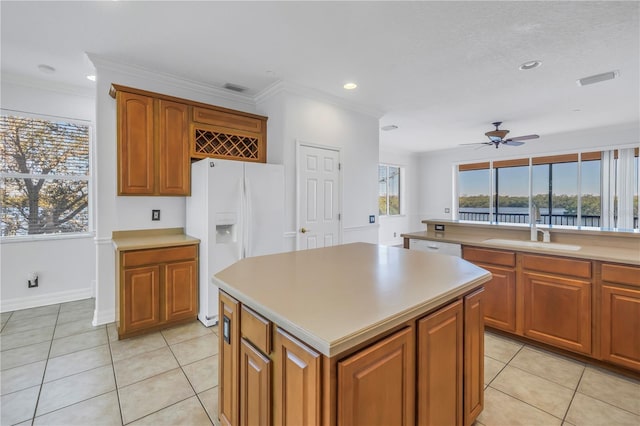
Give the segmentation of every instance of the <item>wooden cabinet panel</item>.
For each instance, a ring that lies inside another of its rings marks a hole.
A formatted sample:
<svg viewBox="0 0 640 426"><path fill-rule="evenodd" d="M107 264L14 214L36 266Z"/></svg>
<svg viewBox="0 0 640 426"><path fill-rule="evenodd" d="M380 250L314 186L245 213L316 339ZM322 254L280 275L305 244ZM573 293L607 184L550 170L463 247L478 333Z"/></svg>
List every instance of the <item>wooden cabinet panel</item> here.
<svg viewBox="0 0 640 426"><path fill-rule="evenodd" d="M198 245L189 245L187 246L182 246L157 249L136 250L124 252L122 258L122 267L132 267L139 266L184 260L197 258Z"/></svg>
<svg viewBox="0 0 640 426"><path fill-rule="evenodd" d="M461 425L463 421L463 334L463 301L458 301L418 321L417 354L417 425L453 425Z"/></svg>
<svg viewBox="0 0 640 426"><path fill-rule="evenodd" d="M152 195L155 190L155 154L154 141L153 98L126 92L118 92L117 97L118 111L117 115L118 125L118 195Z"/></svg>
<svg viewBox="0 0 640 426"><path fill-rule="evenodd" d="M193 121L208 124L253 132L258 133L262 131L264 119L261 119L242 115L237 112L228 112L198 107L193 107Z"/></svg>
<svg viewBox="0 0 640 426"><path fill-rule="evenodd" d="M225 293L219 292L219 313L220 321L219 328L221 332L219 339L219 353L218 357L219 367L219 418L221 425L238 425L239 417L239 361L240 339L240 303Z"/></svg>
<svg viewBox="0 0 640 426"><path fill-rule="evenodd" d="M484 323L483 302L484 290L481 289L464 297L464 321L465 325L464 334L464 379L463 383L464 391L464 425L468 426L472 424L483 409L484 395Z"/></svg>
<svg viewBox="0 0 640 426"><path fill-rule="evenodd" d="M159 156L158 160L159 168L159 193L163 195L190 195L190 158L189 135L189 124L188 105L160 99L158 103L158 144Z"/></svg>
<svg viewBox="0 0 640 426"><path fill-rule="evenodd" d="M492 273L492 279L484 285L485 289L483 297L483 307L485 324L490 326L507 331L516 332L516 275L515 270L485 265L479 265Z"/></svg>
<svg viewBox="0 0 640 426"><path fill-rule="evenodd" d="M522 258L523 269L571 276L581 278L589 279L592 275L592 266L591 262L586 260L570 259L547 256L524 254Z"/></svg>
<svg viewBox="0 0 640 426"><path fill-rule="evenodd" d="M271 335L272 331L271 322L245 306L242 306L241 313L241 332L242 336L252 343L261 351L266 354L271 354Z"/></svg>
<svg viewBox="0 0 640 426"><path fill-rule="evenodd" d="M278 327L275 334L274 351L274 424L287 426L310 425L319 425L321 418L321 355L308 347Z"/></svg>
<svg viewBox="0 0 640 426"><path fill-rule="evenodd" d="M412 328L408 327L338 363L338 424L349 425L414 425L414 400L415 396L414 383L414 333Z"/></svg>
<svg viewBox="0 0 640 426"><path fill-rule="evenodd" d="M193 318L197 316L198 304L198 292L197 265L196 261L185 261L187 262L173 263L165 265L165 321L173 321L186 318Z"/></svg>
<svg viewBox="0 0 640 426"><path fill-rule="evenodd" d="M531 338L563 348L587 354L591 354L591 283L585 281L529 272L524 272L523 276L524 286L524 335Z"/></svg>
<svg viewBox="0 0 640 426"><path fill-rule="evenodd" d="M271 360L254 348L246 339L242 338L240 350L240 425L245 426L255 425L256 426L271 426Z"/></svg>
<svg viewBox="0 0 640 426"><path fill-rule="evenodd" d="M601 353L603 359L634 370L640 371L640 289L626 288L614 285L604 284L601 288Z"/></svg>
<svg viewBox="0 0 640 426"><path fill-rule="evenodd" d="M154 326L160 323L160 270L159 266L147 266L149 267L132 268L124 271L123 294L125 300L122 319L121 326L125 332L141 329Z"/></svg>
<svg viewBox="0 0 640 426"><path fill-rule="evenodd" d="M610 264L602 264L601 269L601 275L602 281L625 284L636 287L640 287L640 269L639 267Z"/></svg>
<svg viewBox="0 0 640 426"><path fill-rule="evenodd" d="M486 263L495 265L508 266L514 267L516 263L515 258L515 253L513 252L495 250L464 246L463 249L463 259L473 262Z"/></svg>

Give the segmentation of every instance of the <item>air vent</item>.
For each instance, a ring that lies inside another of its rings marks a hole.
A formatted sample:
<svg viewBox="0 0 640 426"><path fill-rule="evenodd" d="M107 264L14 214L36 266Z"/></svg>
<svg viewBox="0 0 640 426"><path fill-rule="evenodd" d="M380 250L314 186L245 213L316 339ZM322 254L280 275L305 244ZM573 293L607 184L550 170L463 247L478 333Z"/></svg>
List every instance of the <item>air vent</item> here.
<svg viewBox="0 0 640 426"><path fill-rule="evenodd" d="M245 90L249 90L245 87L231 83L225 83L223 87L226 89L237 92L241 93L247 91Z"/></svg>
<svg viewBox="0 0 640 426"><path fill-rule="evenodd" d="M583 86L598 83L604 81L611 80L619 76L619 71L617 70L599 74L583 78L576 81L579 86Z"/></svg>

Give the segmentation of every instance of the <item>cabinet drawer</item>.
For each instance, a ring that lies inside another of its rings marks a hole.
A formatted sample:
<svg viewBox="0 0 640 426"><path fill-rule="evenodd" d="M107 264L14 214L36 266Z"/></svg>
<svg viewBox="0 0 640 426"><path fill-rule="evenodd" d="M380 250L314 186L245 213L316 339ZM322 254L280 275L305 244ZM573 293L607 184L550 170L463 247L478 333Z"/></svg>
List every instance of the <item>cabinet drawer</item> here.
<svg viewBox="0 0 640 426"><path fill-rule="evenodd" d="M188 246L171 247L167 248L130 251L122 253L122 266L124 268L151 264L155 264L190 259L195 259L197 256L197 245L190 245Z"/></svg>
<svg viewBox="0 0 640 426"><path fill-rule="evenodd" d="M242 306L241 313L241 335L252 343L265 354L269 355L271 351L271 322L245 306Z"/></svg>
<svg viewBox="0 0 640 426"><path fill-rule="evenodd" d="M640 287L640 268L636 267L610 264L602 264L602 280L605 281L631 285Z"/></svg>
<svg viewBox="0 0 640 426"><path fill-rule="evenodd" d="M258 118L249 117L232 113L197 107L193 107L193 121L208 124L230 128L251 131L251 132L260 133L263 128L262 120Z"/></svg>
<svg viewBox="0 0 640 426"><path fill-rule="evenodd" d="M525 254L522 258L524 269L532 270L584 278L591 278L591 262L582 260L559 258L555 257L532 255Z"/></svg>
<svg viewBox="0 0 640 426"><path fill-rule="evenodd" d="M474 262L485 263L497 265L515 267L515 253L510 252L463 246L463 259Z"/></svg>

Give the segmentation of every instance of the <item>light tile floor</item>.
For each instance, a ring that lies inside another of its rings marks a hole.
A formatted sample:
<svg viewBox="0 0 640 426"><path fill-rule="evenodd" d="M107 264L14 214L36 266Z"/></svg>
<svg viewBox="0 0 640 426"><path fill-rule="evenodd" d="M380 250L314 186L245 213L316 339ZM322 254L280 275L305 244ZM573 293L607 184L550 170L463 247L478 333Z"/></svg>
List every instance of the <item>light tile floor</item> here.
<svg viewBox="0 0 640 426"><path fill-rule="evenodd" d="M217 368L217 327L207 328L196 322L135 338L118 341L114 324L91 327L94 299L80 301L0 314L0 386L1 390L0 425L41 425L211 425L217 414L218 373ZM490 333L485 334L485 407L476 425L640 425L640 382L602 370Z"/></svg>

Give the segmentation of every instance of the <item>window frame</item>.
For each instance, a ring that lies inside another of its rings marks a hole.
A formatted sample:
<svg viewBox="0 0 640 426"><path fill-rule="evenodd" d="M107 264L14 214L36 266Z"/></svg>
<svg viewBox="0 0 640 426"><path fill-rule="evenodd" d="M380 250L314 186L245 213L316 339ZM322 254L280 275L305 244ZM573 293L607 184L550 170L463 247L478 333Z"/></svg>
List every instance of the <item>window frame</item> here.
<svg viewBox="0 0 640 426"><path fill-rule="evenodd" d="M380 213L380 209L378 209L378 217L399 217L404 216L404 182L405 178L404 167L400 165L387 163L378 163L378 183L380 185L379 174L380 167L386 167L387 171L386 176L386 188L385 192L386 198L386 214ZM389 214L390 209L389 198L389 168L398 168L398 214ZM378 200L381 196L378 192Z"/></svg>
<svg viewBox="0 0 640 426"><path fill-rule="evenodd" d="M86 231L78 232L66 232L43 234L9 235L4 236L0 235L0 244L11 243L19 243L33 241L47 241L86 238L95 236L94 203L94 184L93 171L95 167L94 153L95 133L95 123L90 120L16 110L1 108L0 113L1 117L9 116L53 122L62 122L86 127L88 136L88 146L87 175L41 174L30 174L0 171L0 180L4 186L5 179L43 179L47 181L61 180L68 181L81 181L87 183L87 222Z"/></svg>

